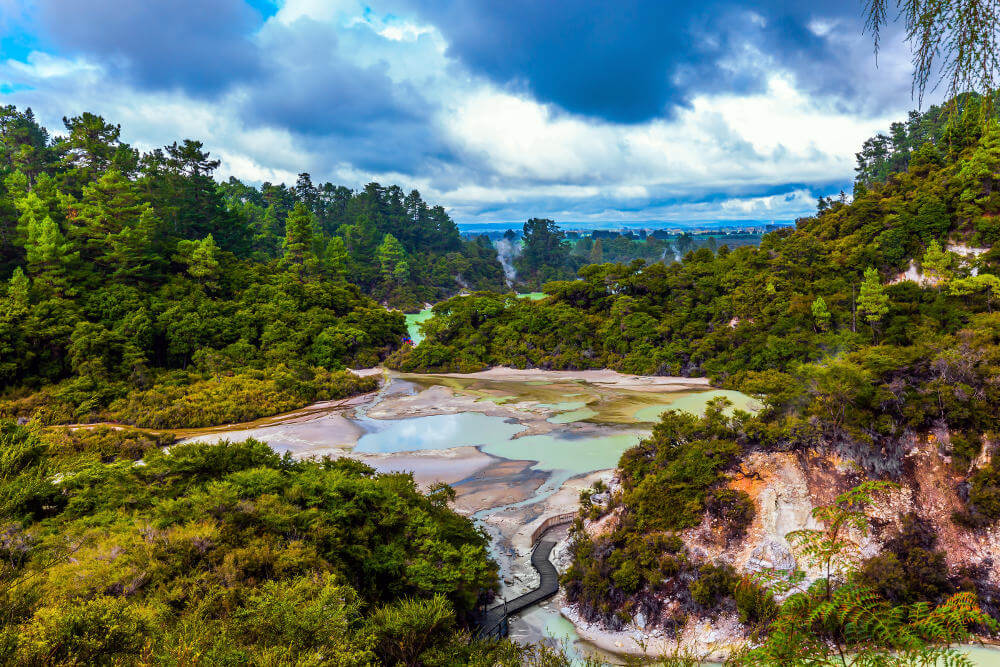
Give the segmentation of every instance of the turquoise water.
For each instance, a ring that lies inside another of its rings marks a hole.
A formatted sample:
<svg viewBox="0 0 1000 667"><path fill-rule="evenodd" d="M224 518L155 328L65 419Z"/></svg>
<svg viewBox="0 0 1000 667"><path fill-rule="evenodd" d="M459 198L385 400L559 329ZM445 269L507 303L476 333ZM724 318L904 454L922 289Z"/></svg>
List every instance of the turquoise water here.
<svg viewBox="0 0 1000 667"><path fill-rule="evenodd" d="M486 453L507 459L536 461L534 468L546 471L563 471L573 474L578 474L615 467L622 453L639 442L639 433L616 433L594 436L579 436L563 433L513 437L527 428L499 417L470 412L456 414L428 416L395 420L367 420L365 425L374 425L378 430L367 433L359 439L354 451L366 453L392 453L446 449L464 446L476 446Z"/></svg>
<svg viewBox="0 0 1000 667"><path fill-rule="evenodd" d="M720 389L693 393L682 393L674 400L663 405L648 406L637 410L634 414L635 420L639 422L657 422L662 414L669 410L677 410L702 415L708 402L717 397L724 397L732 403L730 410L741 410L751 412L759 410L761 406L758 401L738 391Z"/></svg>
<svg viewBox="0 0 1000 667"><path fill-rule="evenodd" d="M547 471L563 471L573 474L581 474L615 467L623 452L637 444L641 439L638 433L624 433L601 436L571 437L564 434L527 436L504 442L495 443L482 447L482 451L489 454L514 460L532 460L537 462L532 468Z"/></svg>
<svg viewBox="0 0 1000 667"><path fill-rule="evenodd" d="M414 345L418 345L423 339L420 329L420 325L432 316L432 309L426 309L416 313L404 315L408 333Z"/></svg>
<svg viewBox="0 0 1000 667"><path fill-rule="evenodd" d="M479 446L503 444L527 427L519 424L507 422L504 418L487 416L476 411L456 414L439 415L393 420L367 420L365 425L374 425L378 430L367 433L358 440L355 451L369 453L392 453L425 450L437 450L465 446Z"/></svg>

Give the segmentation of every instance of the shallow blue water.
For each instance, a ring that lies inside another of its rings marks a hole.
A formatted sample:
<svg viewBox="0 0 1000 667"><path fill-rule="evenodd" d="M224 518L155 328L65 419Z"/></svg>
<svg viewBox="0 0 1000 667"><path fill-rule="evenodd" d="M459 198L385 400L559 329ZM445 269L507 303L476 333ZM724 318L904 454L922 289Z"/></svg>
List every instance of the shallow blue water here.
<svg viewBox="0 0 1000 667"><path fill-rule="evenodd" d="M524 430L525 426L507 421L503 418L489 416L474 412L428 416L394 420L366 420L363 426L378 429L361 436L354 451L369 453L391 453L412 451L446 449L464 446L480 446L495 445L507 442L516 434Z"/></svg>

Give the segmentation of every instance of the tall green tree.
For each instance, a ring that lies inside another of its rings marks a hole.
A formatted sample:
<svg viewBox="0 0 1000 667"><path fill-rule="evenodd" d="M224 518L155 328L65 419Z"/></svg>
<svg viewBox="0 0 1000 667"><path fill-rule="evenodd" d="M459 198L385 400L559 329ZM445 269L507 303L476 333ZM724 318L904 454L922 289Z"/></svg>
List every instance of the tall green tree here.
<svg viewBox="0 0 1000 667"><path fill-rule="evenodd" d="M64 170L61 175L63 181L68 191L75 196L80 194L84 186L106 172L114 170L121 174L132 175L138 166L138 152L121 142L121 126L108 123L103 117L86 112L79 116L63 119L67 135L56 142L55 149Z"/></svg>
<svg viewBox="0 0 1000 667"><path fill-rule="evenodd" d="M878 338L877 327L889 310L889 300L876 269L870 267L865 270L858 299L858 308L871 327L876 343Z"/></svg>
<svg viewBox="0 0 1000 667"><path fill-rule="evenodd" d="M334 236L328 240L325 250L323 263L324 267L328 274L337 279L342 279L346 276L348 269L349 255L345 244L342 238L338 236Z"/></svg>
<svg viewBox="0 0 1000 667"><path fill-rule="evenodd" d="M926 252L923 256L921 265L924 273L935 281L939 288L950 280L951 273L952 257L951 253L944 251L936 240L932 240L928 245Z"/></svg>
<svg viewBox="0 0 1000 667"><path fill-rule="evenodd" d="M178 242L177 249L174 259L186 265L186 273L207 288L213 290L218 288L222 270L219 260L219 249L212 236L210 235L199 241L182 240Z"/></svg>
<svg viewBox="0 0 1000 667"><path fill-rule="evenodd" d="M288 216L285 225L285 236L283 246L284 255L282 262L284 267L303 276L314 273L317 267L318 261L313 251L313 246L315 231L315 218L304 204L298 202Z"/></svg>
<svg viewBox="0 0 1000 667"><path fill-rule="evenodd" d="M127 283L134 283L145 280L151 280L159 276L161 266L163 262L156 245L156 239L162 223L150 206L142 209L137 220L133 224L123 227L119 232L108 234L107 241L111 248L106 253L105 259L109 265L114 267L113 277Z"/></svg>
<svg viewBox="0 0 1000 667"><path fill-rule="evenodd" d="M405 251L401 243L391 234L386 234L377 251L377 257L383 278L388 281L396 280L397 267L401 264L405 263L406 256ZM408 277L408 266L405 271Z"/></svg>
<svg viewBox="0 0 1000 667"><path fill-rule="evenodd" d="M817 330L822 331L826 331L829 327L831 319L831 314L822 296L818 296L811 305L811 311Z"/></svg>
<svg viewBox="0 0 1000 667"><path fill-rule="evenodd" d="M40 221L33 215L27 227L26 256L29 270L34 277L36 286L42 288L51 296L63 296L70 292L68 274L72 263L79 257L51 217L46 216Z"/></svg>
<svg viewBox="0 0 1000 667"><path fill-rule="evenodd" d="M144 212L148 210L150 205L144 202L135 185L116 170L110 170L84 186L80 200L68 205L67 228L70 238L78 244L81 259L88 265L96 266L106 270L115 270L114 258L109 238L137 225Z"/></svg>
<svg viewBox="0 0 1000 667"><path fill-rule="evenodd" d="M524 223L522 234L523 239L521 253L516 262L519 271L543 276L550 275L555 276L566 267L570 251L567 243L565 234L554 221L547 219L532 218Z"/></svg>
<svg viewBox="0 0 1000 667"><path fill-rule="evenodd" d="M601 240L599 239L593 242L589 255L589 260L591 264L598 264L603 262L603 245Z"/></svg>

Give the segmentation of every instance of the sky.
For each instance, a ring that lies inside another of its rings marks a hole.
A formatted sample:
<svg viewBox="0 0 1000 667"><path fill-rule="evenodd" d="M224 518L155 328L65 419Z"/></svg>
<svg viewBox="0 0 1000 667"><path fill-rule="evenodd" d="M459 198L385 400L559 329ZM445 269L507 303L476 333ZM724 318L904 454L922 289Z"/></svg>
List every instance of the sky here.
<svg viewBox="0 0 1000 667"><path fill-rule="evenodd" d="M876 63L870 35L864 35L861 2L763 2L643 0L592 1L540 0L142 0L0 0L0 103L30 107L51 132L62 130L62 118L90 110L123 127L123 140L145 150L187 138L200 140L221 164L218 177L293 185L298 173L357 188L371 180L417 190L430 202L444 205L458 222L516 221L536 216L575 221L662 220L666 221L787 220L815 211L816 197L851 189L855 153L865 139L912 110L910 55L896 27L886 34Z"/></svg>

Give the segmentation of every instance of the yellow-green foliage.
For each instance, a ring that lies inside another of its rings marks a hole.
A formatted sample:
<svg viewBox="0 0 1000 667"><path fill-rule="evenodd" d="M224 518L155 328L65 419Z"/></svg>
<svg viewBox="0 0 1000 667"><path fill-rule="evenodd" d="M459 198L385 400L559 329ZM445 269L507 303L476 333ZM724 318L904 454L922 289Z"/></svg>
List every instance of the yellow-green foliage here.
<svg viewBox="0 0 1000 667"><path fill-rule="evenodd" d="M108 406L110 419L149 428L182 428L241 422L292 410L316 401L344 398L359 393L374 391L377 387L377 377L359 377L347 371L331 372L317 368L310 379L299 377L284 366L266 371L249 371L236 375L212 377L185 385L158 384L149 390L134 392Z"/></svg>
<svg viewBox="0 0 1000 667"><path fill-rule="evenodd" d="M321 367L291 367L282 364L263 370L245 369L220 373L175 371L160 374L149 389L137 389L121 383L95 385L87 378L70 380L21 398L0 402L0 417L33 419L43 424L78 423L109 421L149 428L190 428L248 421L299 408L316 401L338 399L375 390L379 384L376 376L360 377L348 371L329 371ZM99 396L103 393L104 399L80 399L84 395Z"/></svg>
<svg viewBox="0 0 1000 667"><path fill-rule="evenodd" d="M496 586L496 568L487 558L485 536L446 506L449 494L421 495L409 474L379 475L365 465L349 460L295 461L258 442L176 445L164 451L165 440L140 432L109 429L37 430L0 421L0 660L2 664L357 664L433 662L442 656L460 663L486 647L470 643L458 632L481 592Z"/></svg>

